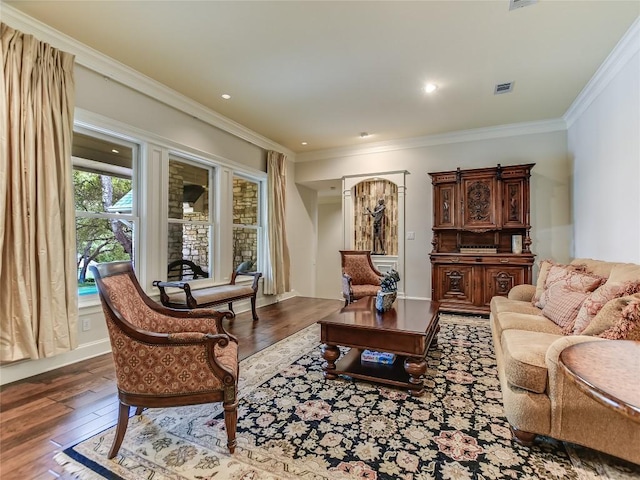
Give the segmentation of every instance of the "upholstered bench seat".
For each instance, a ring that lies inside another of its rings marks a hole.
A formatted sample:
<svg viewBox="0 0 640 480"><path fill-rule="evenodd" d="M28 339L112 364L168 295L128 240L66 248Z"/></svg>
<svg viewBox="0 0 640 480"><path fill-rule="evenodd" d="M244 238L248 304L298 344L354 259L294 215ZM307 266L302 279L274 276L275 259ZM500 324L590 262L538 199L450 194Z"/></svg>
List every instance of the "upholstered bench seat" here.
<svg viewBox="0 0 640 480"><path fill-rule="evenodd" d="M256 309L256 298L259 280L263 274L259 272L234 271L229 284L213 286L197 289L192 289L190 284L186 282L170 282L154 281L153 285L160 289L160 299L163 305L171 308L182 309L207 308L226 303L233 313L233 301L250 298L253 319L258 320ZM244 283L236 284L236 278L241 275L253 276L253 282L249 284ZM176 288L181 289L176 291L167 291L166 288Z"/></svg>
<svg viewBox="0 0 640 480"><path fill-rule="evenodd" d="M248 285L219 285L221 286L210 287L197 290L191 290L191 296L199 306L212 306L218 304L227 303L235 299L249 298L253 296L254 290ZM168 293L169 304L177 305L183 305L183 308L188 308L187 303L187 299L183 291L182 292Z"/></svg>

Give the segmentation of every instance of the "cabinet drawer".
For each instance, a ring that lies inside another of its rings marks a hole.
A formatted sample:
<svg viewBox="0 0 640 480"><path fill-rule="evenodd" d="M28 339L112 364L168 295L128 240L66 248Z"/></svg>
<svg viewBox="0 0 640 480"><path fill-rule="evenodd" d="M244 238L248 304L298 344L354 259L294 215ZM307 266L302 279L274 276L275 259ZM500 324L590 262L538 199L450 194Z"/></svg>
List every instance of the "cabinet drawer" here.
<svg viewBox="0 0 640 480"><path fill-rule="evenodd" d="M502 265L507 266L512 265L516 266L531 265L533 264L533 256L501 256L491 255L493 256L468 254L466 255L453 255L432 256L432 262L439 264L463 264L468 265L472 264L493 265Z"/></svg>

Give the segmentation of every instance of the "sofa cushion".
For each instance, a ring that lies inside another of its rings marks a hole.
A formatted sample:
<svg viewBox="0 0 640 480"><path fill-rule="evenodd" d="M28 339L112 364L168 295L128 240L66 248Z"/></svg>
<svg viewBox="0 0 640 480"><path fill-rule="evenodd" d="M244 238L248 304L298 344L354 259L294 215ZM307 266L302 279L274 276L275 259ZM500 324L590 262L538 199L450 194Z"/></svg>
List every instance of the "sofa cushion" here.
<svg viewBox="0 0 640 480"><path fill-rule="evenodd" d="M562 335L562 329L550 320L541 315L537 315L518 313L504 312L495 315L493 320L497 337L500 338L503 332L507 330L520 330L553 334L558 335Z"/></svg>
<svg viewBox="0 0 640 480"><path fill-rule="evenodd" d="M552 343L559 338L559 335L519 330L507 330L502 332L501 343L504 361L504 371L506 379L512 385L536 393L544 393L547 387L548 373L545 360L547 350Z"/></svg>
<svg viewBox="0 0 640 480"><path fill-rule="evenodd" d="M534 315L539 315L542 311L530 303L531 302L510 299L510 298L499 296L494 296L491 301L491 312L496 313L508 312L529 314Z"/></svg>
<svg viewBox="0 0 640 480"><path fill-rule="evenodd" d="M542 311L543 315L548 318L561 328L566 334L572 331L577 314L585 300L590 293L571 290L560 284L558 284L551 287L545 294L546 296L549 292L556 291L549 298Z"/></svg>
<svg viewBox="0 0 640 480"><path fill-rule="evenodd" d="M570 290L585 292L590 292L594 290L604 282L606 278L597 275L578 272L570 268L564 266L554 265L550 269L545 282L545 290L539 301L534 305L539 308L543 309L554 293L560 293L559 285ZM555 289L550 289L555 286Z"/></svg>
<svg viewBox="0 0 640 480"><path fill-rule="evenodd" d="M599 335L598 337L616 340L617 339L624 339L640 341L640 299L634 299L629 302L627 306L623 308L621 319L608 329Z"/></svg>
<svg viewBox="0 0 640 480"><path fill-rule="evenodd" d="M617 324L622 321L623 311L631 301L640 299L640 292L632 295L617 298L613 299L606 303L604 307L597 313L593 319L581 334L584 335L597 336L612 328Z"/></svg>
<svg viewBox="0 0 640 480"><path fill-rule="evenodd" d="M591 273L600 276L604 277L608 277L612 269L616 264L615 262L609 262L601 260L597 260L588 258L578 258L571 261L570 265L579 268L588 273Z"/></svg>
<svg viewBox="0 0 640 480"><path fill-rule="evenodd" d="M571 333L575 335L582 333L602 307L612 299L633 294L640 291L640 280L634 282L630 281L622 282L611 281L611 276L605 284L599 287L587 297L579 310Z"/></svg>
<svg viewBox="0 0 640 480"><path fill-rule="evenodd" d="M556 263L551 260L542 260L539 265L539 271L537 280L536 285L536 290L533 297L531 302L534 307L539 301L545 289L545 284L550 268Z"/></svg>

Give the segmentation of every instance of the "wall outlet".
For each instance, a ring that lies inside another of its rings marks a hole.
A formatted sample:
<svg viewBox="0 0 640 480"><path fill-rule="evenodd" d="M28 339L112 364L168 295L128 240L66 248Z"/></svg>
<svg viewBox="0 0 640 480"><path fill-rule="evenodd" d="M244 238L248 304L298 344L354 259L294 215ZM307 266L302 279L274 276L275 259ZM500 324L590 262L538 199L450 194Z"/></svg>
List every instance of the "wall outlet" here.
<svg viewBox="0 0 640 480"><path fill-rule="evenodd" d="M92 328L91 327L90 319L86 318L82 320L82 331L88 331Z"/></svg>
<svg viewBox="0 0 640 480"><path fill-rule="evenodd" d="M409 240L415 240L415 232L413 231L408 231L406 235L406 239Z"/></svg>

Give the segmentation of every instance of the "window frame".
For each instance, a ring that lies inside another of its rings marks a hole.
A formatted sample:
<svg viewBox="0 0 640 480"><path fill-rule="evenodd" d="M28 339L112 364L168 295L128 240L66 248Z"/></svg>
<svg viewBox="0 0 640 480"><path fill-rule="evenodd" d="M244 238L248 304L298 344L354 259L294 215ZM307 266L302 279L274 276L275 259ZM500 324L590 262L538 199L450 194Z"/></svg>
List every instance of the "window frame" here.
<svg viewBox="0 0 640 480"><path fill-rule="evenodd" d="M257 221L255 225L251 225L235 223L233 219L234 201L232 193L231 208L231 230L232 228L231 239L232 246L231 253L232 258L231 261L233 266L235 262L233 255L233 231L237 228L245 229L245 228L257 230L258 245L256 251L257 258L252 270L263 272L266 264L266 178L260 178L235 170L231 174L231 188L233 188L233 181L236 177L252 183L257 184L258 190Z"/></svg>
<svg viewBox="0 0 640 480"><path fill-rule="evenodd" d="M131 212L127 214L107 212L91 212L80 210L75 210L75 184L73 184L74 196L74 216L75 220L74 227L77 231L78 220L84 218L124 221L132 225L132 251L131 260L135 268L139 252L141 225L139 212L140 180L140 160L142 148L142 142L123 137L111 132L107 133L90 128L76 123L73 129L74 136L76 133L131 149L131 168L123 167L100 161L72 155L71 160L72 171L81 170L78 166L98 174L103 173L114 174L130 173L132 195ZM98 299L98 292L81 294L78 288L79 307L95 304ZM76 255L78 254L76 241Z"/></svg>
<svg viewBox="0 0 640 480"><path fill-rule="evenodd" d="M169 150L167 157L167 173L163 180L164 196L165 200L163 210L165 236L163 240L164 248L164 263L168 266L169 250L168 240L169 234L169 225L204 225L209 227L208 246L208 266L198 265L206 271L210 277L204 279L188 280L190 284L202 285L211 283L217 280L215 272L217 266L215 260L218 256L219 246L216 241L218 221L216 211L216 204L219 189L218 174L219 166L203 158L198 158L176 150ZM198 168L207 170L208 192L207 206L208 210L208 221L178 219L169 217L169 166L171 161L175 161ZM162 279L167 280L166 268Z"/></svg>

